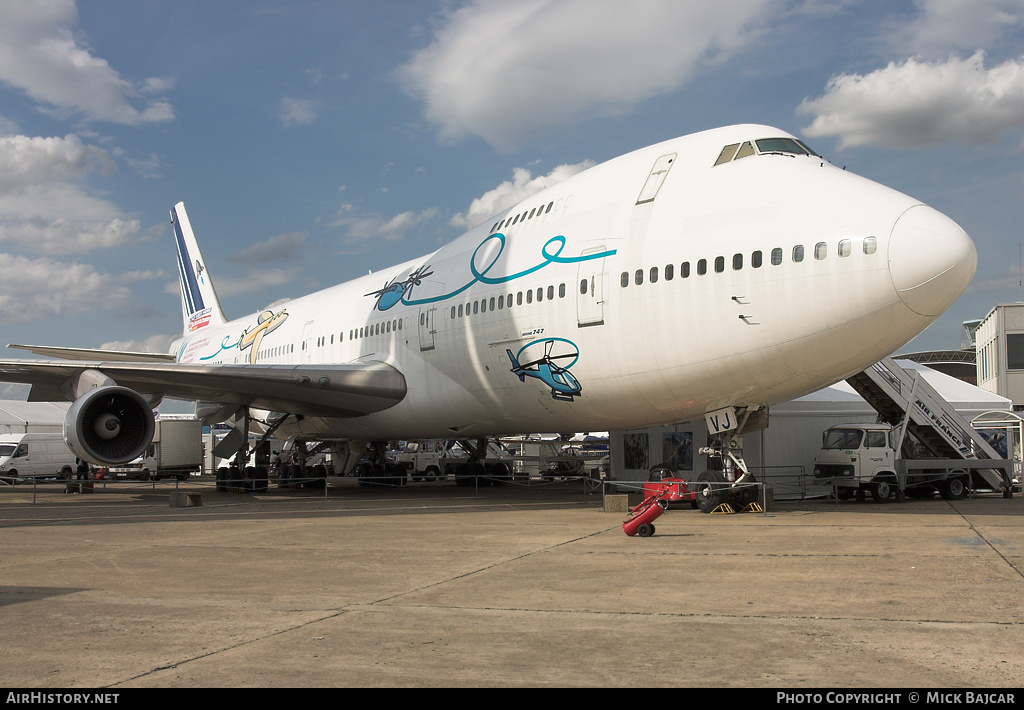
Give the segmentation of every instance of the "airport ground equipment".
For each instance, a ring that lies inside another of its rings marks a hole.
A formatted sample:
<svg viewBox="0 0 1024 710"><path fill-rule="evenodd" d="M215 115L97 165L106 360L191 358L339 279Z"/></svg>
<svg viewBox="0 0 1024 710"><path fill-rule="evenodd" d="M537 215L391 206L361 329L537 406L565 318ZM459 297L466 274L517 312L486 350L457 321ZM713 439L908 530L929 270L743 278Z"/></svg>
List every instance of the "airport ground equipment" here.
<svg viewBox="0 0 1024 710"><path fill-rule="evenodd" d="M200 472L203 459L202 434L202 423L196 419L156 419L153 439L146 451L134 460L120 466L110 467L107 471L108 475L115 478L127 478L141 480L160 479L165 477L186 480L190 474Z"/></svg>
<svg viewBox="0 0 1024 710"><path fill-rule="evenodd" d="M59 478L63 480L70 480L76 470L77 459L66 443L61 433L36 433L12 434L0 435L0 479L10 482L16 481L20 478Z"/></svg>
<svg viewBox="0 0 1024 710"><path fill-rule="evenodd" d="M677 503L684 503L695 509L698 508L695 491L690 489L685 479L677 476L675 472L666 466L660 465L652 468L647 481L643 485L642 489L645 499L660 497L668 504Z"/></svg>
<svg viewBox="0 0 1024 710"><path fill-rule="evenodd" d="M972 488L1002 491L1004 497L1012 497L1013 461L1002 459L980 434L916 371L902 368L889 357L846 381L877 411L883 426L857 425L833 428L825 432L824 445L815 467L815 478L835 478L838 498L848 498L858 491L870 492L875 501L885 502L894 492L900 500L906 494L930 494L936 489L947 499L964 498Z"/></svg>
<svg viewBox="0 0 1024 710"><path fill-rule="evenodd" d="M648 497L631 510L631 517L623 523L623 532L629 536L649 537L654 534L655 528L653 521L664 513L668 504L664 494Z"/></svg>

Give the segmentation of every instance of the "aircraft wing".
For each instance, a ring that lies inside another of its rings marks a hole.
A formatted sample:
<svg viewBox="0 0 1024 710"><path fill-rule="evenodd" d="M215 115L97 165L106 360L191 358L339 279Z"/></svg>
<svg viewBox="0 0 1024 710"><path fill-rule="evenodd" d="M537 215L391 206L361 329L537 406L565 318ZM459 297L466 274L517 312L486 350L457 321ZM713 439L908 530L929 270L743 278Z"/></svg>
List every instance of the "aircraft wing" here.
<svg viewBox="0 0 1024 710"><path fill-rule="evenodd" d="M83 360L94 361L98 360L109 361L134 362L176 362L174 354L91 349L9 344L8 348L25 350L43 356L78 361Z"/></svg>
<svg viewBox="0 0 1024 710"><path fill-rule="evenodd" d="M398 370L384 362L372 361L332 365L207 365L102 361L78 361L0 360L0 381L33 384L30 401L60 400L67 399L62 393L78 374L86 370L98 370L121 386L146 394L245 406L306 416L358 417L386 409L403 400L407 390L405 378Z"/></svg>

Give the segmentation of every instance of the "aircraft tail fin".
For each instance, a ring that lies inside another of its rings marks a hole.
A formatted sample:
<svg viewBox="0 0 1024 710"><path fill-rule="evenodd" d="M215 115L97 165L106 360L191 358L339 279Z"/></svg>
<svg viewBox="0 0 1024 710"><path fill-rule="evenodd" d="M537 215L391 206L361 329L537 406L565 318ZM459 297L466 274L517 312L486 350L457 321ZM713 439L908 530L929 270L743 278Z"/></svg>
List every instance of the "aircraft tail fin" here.
<svg viewBox="0 0 1024 710"><path fill-rule="evenodd" d="M182 300L183 318L185 335L209 326L216 326L227 322L222 310L214 288L212 280L207 270L192 229L183 202L179 202L170 211L178 257L179 278Z"/></svg>

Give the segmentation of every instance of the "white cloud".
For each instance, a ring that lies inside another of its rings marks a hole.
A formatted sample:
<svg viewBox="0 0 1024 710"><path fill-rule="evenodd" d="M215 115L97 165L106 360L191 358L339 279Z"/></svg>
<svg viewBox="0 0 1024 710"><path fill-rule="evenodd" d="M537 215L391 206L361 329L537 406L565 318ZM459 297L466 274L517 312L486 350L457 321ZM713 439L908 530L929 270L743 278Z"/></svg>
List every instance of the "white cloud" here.
<svg viewBox="0 0 1024 710"><path fill-rule="evenodd" d="M979 48L991 47L1007 32L1024 27L1024 2L1017 0L919 0L915 3L920 11L909 21L891 32L890 45L906 54L943 59L952 51L972 52Z"/></svg>
<svg viewBox="0 0 1024 710"><path fill-rule="evenodd" d="M676 89L687 81L701 62L728 55L739 48L755 23L775 7L766 0L732 0L727 3L686 3L675 0L650 0L627 3L617 0L478 0L446 14L429 47L414 52L409 62L399 70L398 77L407 92L424 101L427 118L439 126L441 140L454 141L473 133L497 147L508 148L533 133L573 122L583 115L622 113L647 98Z"/></svg>
<svg viewBox="0 0 1024 710"><path fill-rule="evenodd" d="M105 174L112 173L116 165L107 150L84 144L74 133L63 137L0 136L0 242L13 242L38 253L59 254L119 246L131 240L139 231L141 222L124 214L107 200L89 195L77 182L97 170Z"/></svg>
<svg viewBox="0 0 1024 710"><path fill-rule="evenodd" d="M39 184L0 194L0 242L13 242L38 253L59 255L71 252L83 252L99 248L112 248L129 242L139 233L140 221L126 216L108 201L89 196L76 186L66 183Z"/></svg>
<svg viewBox="0 0 1024 710"><path fill-rule="evenodd" d="M332 221L328 222L327 226L345 228L343 242L350 247L368 247L372 242L387 241L396 241L402 238L412 229L436 217L438 212L436 208L429 208L420 212L407 211L389 218L376 213L368 214L358 214L352 204L345 203Z"/></svg>
<svg viewBox="0 0 1024 710"><path fill-rule="evenodd" d="M297 278L304 274L299 267L292 267L287 269L263 268L251 271L248 275L241 277L233 277L221 275L216 276L215 283L218 296L222 299L258 291L267 287L291 284ZM176 294L181 292L176 283L173 290ZM308 282L303 286L311 286Z"/></svg>
<svg viewBox="0 0 1024 710"><path fill-rule="evenodd" d="M534 178L529 171L523 168L516 168L513 172L513 179L502 183L473 201L466 212L455 215L450 221L451 226L469 229L486 219L557 183L594 165L594 161L586 161L572 165L559 165L548 174Z"/></svg>
<svg viewBox="0 0 1024 710"><path fill-rule="evenodd" d="M799 113L814 115L814 120L802 131L809 137L838 136L842 147L869 145L890 148L906 148L936 143L953 142L972 144L996 140L1007 131L1024 126L1024 57L1009 60L993 68L985 69L983 52L979 51L969 58L950 57L947 61L926 62L911 58L865 75L846 74L830 78L824 95L814 99L805 99L798 108Z"/></svg>
<svg viewBox="0 0 1024 710"><path fill-rule="evenodd" d="M243 249L236 254L228 257L228 261L243 263L269 263L298 258L309 233L304 231L275 235L263 241L251 245Z"/></svg>
<svg viewBox="0 0 1024 710"><path fill-rule="evenodd" d="M55 137L30 137L22 135L0 136L0 192L6 192L29 183L51 182L83 177L98 168L105 174L111 174L115 168L114 161L106 150L98 147L85 145L77 135L69 134L63 138Z"/></svg>
<svg viewBox="0 0 1024 710"><path fill-rule="evenodd" d="M308 125L313 125L319 116L315 102L303 99L285 97L281 99L279 111L279 115L282 122L285 126Z"/></svg>
<svg viewBox="0 0 1024 710"><path fill-rule="evenodd" d="M111 350L118 350L132 352L161 353L167 353L172 343L181 336L180 334L172 335L167 335L157 334L142 340L126 340L105 342L99 346L100 349Z"/></svg>
<svg viewBox="0 0 1024 710"><path fill-rule="evenodd" d="M95 56L72 35L78 19L77 8L73 0L4 0L0 5L0 81L23 90L34 100L61 114L79 114L88 119L132 125L172 120L174 116L171 104L164 98L152 98L140 110L131 102L142 93L151 94L169 88L171 84L167 79L146 78L138 87L123 78L104 59Z"/></svg>
<svg viewBox="0 0 1024 710"><path fill-rule="evenodd" d="M119 284L116 277L98 272L92 265L62 262L47 257L32 259L10 254L0 254L0 323L18 323L91 311L96 309L113 310L123 307L131 302L131 292Z"/></svg>

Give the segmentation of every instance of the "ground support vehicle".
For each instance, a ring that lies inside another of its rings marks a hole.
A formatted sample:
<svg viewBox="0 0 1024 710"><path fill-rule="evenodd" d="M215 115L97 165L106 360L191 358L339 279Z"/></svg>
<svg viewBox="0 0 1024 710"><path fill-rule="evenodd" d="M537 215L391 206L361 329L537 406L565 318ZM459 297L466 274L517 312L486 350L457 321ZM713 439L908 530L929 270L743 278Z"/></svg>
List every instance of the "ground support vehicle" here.
<svg viewBox="0 0 1024 710"><path fill-rule="evenodd" d="M936 491L946 500L964 499L972 488L975 474L1002 468L1012 462L989 459L960 459L914 456L922 448L909 441L897 452L899 429L883 424L867 424L859 423L831 427L823 433L823 445L816 458L814 473L816 479L832 479L838 500L848 500L856 496L863 500L869 493L875 502L884 503L894 496L926 497L934 495Z"/></svg>
<svg viewBox="0 0 1024 710"><path fill-rule="evenodd" d="M106 477L145 480L166 478L175 478L180 481L187 480L191 473L200 473L203 461L202 422L194 419L161 419L156 421L153 439L144 455L122 466L110 467L105 470Z"/></svg>
<svg viewBox="0 0 1024 710"><path fill-rule="evenodd" d="M78 461L60 433L0 434L0 479L12 483L23 478L58 478L62 480L70 480L76 472Z"/></svg>
<svg viewBox="0 0 1024 710"><path fill-rule="evenodd" d="M878 413L878 420L885 423L873 426L858 424L826 430L815 468L815 477L834 479L837 497L848 498L856 494L862 498L868 491L877 502L885 502L895 491L898 501L909 496L933 495L936 490L949 500L965 497L970 490L984 488L1001 492L1006 499L1013 496L1013 462L1002 458L982 436L926 381L923 371L903 367L889 357L846 380Z"/></svg>
<svg viewBox="0 0 1024 710"><path fill-rule="evenodd" d="M651 471L648 480L644 483L642 488L645 500L654 497L660 497L668 504L685 504L694 509L698 508L695 491L689 488L685 479L677 476L669 468L655 466Z"/></svg>
<svg viewBox="0 0 1024 710"><path fill-rule="evenodd" d="M442 458L445 452L445 441L426 440L424 441L410 441L395 455L395 463L402 465L414 481L434 481L442 475Z"/></svg>

